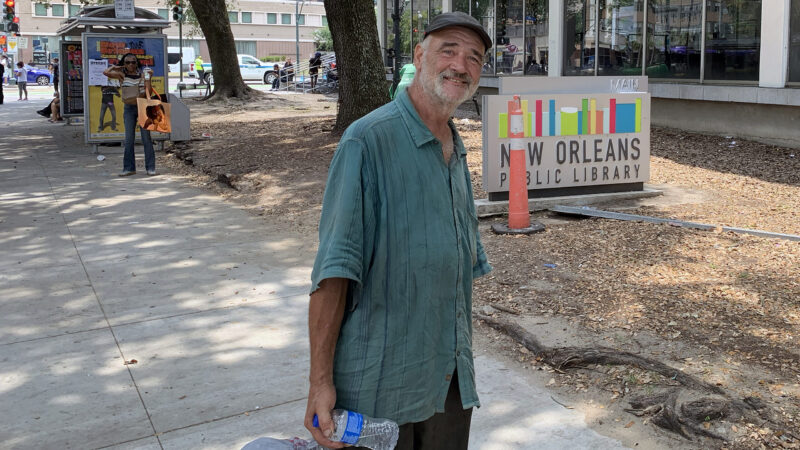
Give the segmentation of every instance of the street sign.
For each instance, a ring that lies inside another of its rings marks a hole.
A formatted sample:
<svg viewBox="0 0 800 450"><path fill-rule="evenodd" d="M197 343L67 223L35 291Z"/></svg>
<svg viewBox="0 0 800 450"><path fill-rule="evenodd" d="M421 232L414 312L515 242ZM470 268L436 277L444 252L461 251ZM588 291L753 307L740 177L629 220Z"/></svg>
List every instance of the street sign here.
<svg viewBox="0 0 800 450"><path fill-rule="evenodd" d="M0 34L0 46L5 46L7 43L6 39L6 35L4 34Z"/></svg>
<svg viewBox="0 0 800 450"><path fill-rule="evenodd" d="M8 53L12 53L16 54L17 52L18 41L18 37L14 36L9 36L7 37Z"/></svg>
<svg viewBox="0 0 800 450"><path fill-rule="evenodd" d="M114 0L115 10L115 15L117 19L135 19L134 0Z"/></svg>
<svg viewBox="0 0 800 450"><path fill-rule="evenodd" d="M18 37L18 48L23 49L27 49L28 47L28 38L26 37Z"/></svg>

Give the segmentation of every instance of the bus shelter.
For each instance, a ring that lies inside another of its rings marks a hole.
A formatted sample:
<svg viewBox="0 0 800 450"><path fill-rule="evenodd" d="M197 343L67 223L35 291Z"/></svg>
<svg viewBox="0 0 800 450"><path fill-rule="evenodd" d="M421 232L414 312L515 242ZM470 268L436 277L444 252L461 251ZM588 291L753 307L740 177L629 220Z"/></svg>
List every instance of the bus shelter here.
<svg viewBox="0 0 800 450"><path fill-rule="evenodd" d="M141 8L133 8L132 14L118 14L114 5L86 6L76 15L66 20L58 31L60 39L60 71L61 115L67 118L83 117L86 143L96 147L99 143L124 141L125 133L123 115L123 104L118 83L104 76L103 71L110 66L118 64L122 56L128 53L135 54L142 67L147 67L154 72L150 83L166 102L168 89L167 38L162 31L169 26L169 21L155 13ZM170 139L170 134L152 132L153 141L162 141Z"/></svg>

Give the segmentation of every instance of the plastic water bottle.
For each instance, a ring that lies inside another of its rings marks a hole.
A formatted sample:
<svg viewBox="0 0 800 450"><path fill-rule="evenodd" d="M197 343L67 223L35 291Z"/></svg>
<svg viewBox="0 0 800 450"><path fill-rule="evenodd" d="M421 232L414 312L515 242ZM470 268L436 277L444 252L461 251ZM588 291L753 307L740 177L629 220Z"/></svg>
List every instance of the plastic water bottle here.
<svg viewBox="0 0 800 450"><path fill-rule="evenodd" d="M267 437L261 437L245 445L241 450L307 450L318 449L319 447L315 441L307 441L296 437L291 439L278 439Z"/></svg>
<svg viewBox="0 0 800 450"><path fill-rule="evenodd" d="M335 429L330 439L332 441L365 447L375 450L391 450L395 448L399 434L399 426L391 420L370 418L359 413L336 409L331 414ZM319 427L318 417L314 415L313 426Z"/></svg>

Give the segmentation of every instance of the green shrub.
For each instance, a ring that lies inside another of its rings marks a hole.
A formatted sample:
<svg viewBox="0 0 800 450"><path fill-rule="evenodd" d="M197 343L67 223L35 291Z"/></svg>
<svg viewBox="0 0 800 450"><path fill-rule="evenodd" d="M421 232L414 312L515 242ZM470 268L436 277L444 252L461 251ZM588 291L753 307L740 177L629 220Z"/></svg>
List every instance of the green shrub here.
<svg viewBox="0 0 800 450"><path fill-rule="evenodd" d="M262 57L259 59L263 62L279 62L284 61L286 57L281 55L272 55L268 56Z"/></svg>

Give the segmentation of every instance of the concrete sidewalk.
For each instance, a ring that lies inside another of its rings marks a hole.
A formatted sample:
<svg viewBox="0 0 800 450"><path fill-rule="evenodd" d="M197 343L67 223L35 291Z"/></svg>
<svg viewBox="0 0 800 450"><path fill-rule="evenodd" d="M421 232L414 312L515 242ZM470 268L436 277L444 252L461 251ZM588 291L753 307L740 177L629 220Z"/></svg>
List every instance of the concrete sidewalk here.
<svg viewBox="0 0 800 450"><path fill-rule="evenodd" d="M0 144L0 406L0 448L56 448L235 449L258 436L308 436L302 425L307 393L307 293L314 248L305 238L281 229L269 229L262 220L205 191L190 187L168 174L144 177L141 149L137 148L139 175L125 178L115 177L121 166L121 147L103 148L107 159L99 162L83 142L82 128L48 123L33 112L46 104L45 100L0 105L0 119L6 124ZM480 351L477 357L478 386L483 406L474 413L472 449L619 448L620 444L587 428L581 415L555 404L547 392L530 385L524 375Z"/></svg>

